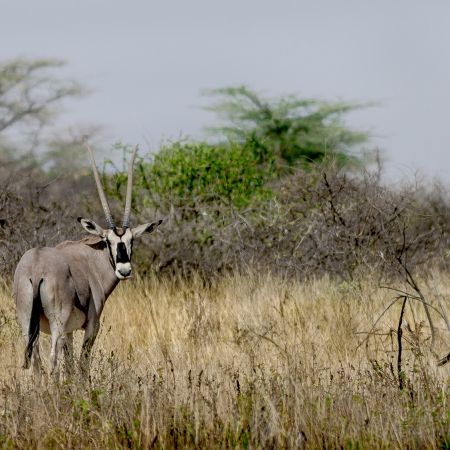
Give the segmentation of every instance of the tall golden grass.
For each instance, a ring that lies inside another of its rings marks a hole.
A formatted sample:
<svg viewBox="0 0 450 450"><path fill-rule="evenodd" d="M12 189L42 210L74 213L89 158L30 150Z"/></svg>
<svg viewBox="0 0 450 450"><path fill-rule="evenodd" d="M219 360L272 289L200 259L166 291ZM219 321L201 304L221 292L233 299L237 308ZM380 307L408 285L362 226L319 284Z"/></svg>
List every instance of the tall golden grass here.
<svg viewBox="0 0 450 450"><path fill-rule="evenodd" d="M252 274L245 276L228 276L208 285L195 277L189 281L154 277L121 283L107 303L99 337L95 344L90 381L76 374L56 382L48 378L38 385L31 374L22 370L23 348L8 285L2 287L0 298L0 444L5 448L388 448L450 448L449 368L436 366L435 356L429 350L429 329L420 305L407 306L403 328L403 389L399 388L397 368L397 331L400 302L388 310L373 330L372 325L393 297L393 291L379 288L373 276L356 282L341 283L327 279L299 282L270 275ZM432 279L422 280L427 298L450 298L450 281L445 274L434 273ZM436 315L438 327L437 352L448 352L448 334ZM48 354L49 339L41 333L42 354ZM76 341L79 350L81 336L80 332Z"/></svg>

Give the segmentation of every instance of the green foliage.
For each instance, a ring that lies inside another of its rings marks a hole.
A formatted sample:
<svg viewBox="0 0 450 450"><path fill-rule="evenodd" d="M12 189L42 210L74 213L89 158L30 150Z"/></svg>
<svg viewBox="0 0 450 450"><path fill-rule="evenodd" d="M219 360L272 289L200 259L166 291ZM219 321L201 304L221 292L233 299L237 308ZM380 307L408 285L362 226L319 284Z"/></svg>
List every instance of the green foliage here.
<svg viewBox="0 0 450 450"><path fill-rule="evenodd" d="M199 202L217 202L238 207L246 206L252 198L265 198L271 193L265 186L266 182L275 175L266 166L262 164L249 145L237 143L222 144L216 146L205 143L187 143L177 142L165 147L157 153L151 162L142 161L138 163L135 178L135 185L148 192L145 198L147 203L160 204L168 201L173 204L186 206L195 204ZM125 185L126 181L124 174L119 172L113 176L110 185L110 189L114 194L119 194L121 187Z"/></svg>
<svg viewBox="0 0 450 450"><path fill-rule="evenodd" d="M221 98L218 102L206 109L216 112L226 122L225 126L209 129L214 133L225 137L232 141L244 143L251 142L254 149L262 159L275 161L278 169L283 169L297 164L306 165L312 162L321 162L330 158L336 160L342 165L359 162L350 152L352 148L367 141L368 133L350 130L344 123L342 118L344 114L366 106L339 102L328 102L309 99L299 99L293 96L282 97L278 99L265 99L244 86L213 90L208 93Z"/></svg>

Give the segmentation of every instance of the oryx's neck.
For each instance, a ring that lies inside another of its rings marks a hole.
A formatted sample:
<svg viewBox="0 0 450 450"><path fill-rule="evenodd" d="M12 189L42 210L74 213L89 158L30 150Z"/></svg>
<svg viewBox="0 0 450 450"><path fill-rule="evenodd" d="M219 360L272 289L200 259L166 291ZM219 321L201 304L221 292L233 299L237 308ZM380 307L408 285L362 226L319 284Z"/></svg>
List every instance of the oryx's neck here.
<svg viewBox="0 0 450 450"><path fill-rule="evenodd" d="M102 298L104 302L120 281L115 274L113 265L112 265L109 251L106 245L101 240L97 240L93 243L93 238L87 238L75 242L67 241L60 244L56 248L64 254L76 281L83 281L89 285L91 292L98 291Z"/></svg>
<svg viewBox="0 0 450 450"><path fill-rule="evenodd" d="M109 296L120 281L117 277L114 270L110 256L109 250L106 248L102 250L94 249L89 249L92 251L93 255L92 259L89 259L89 265L94 273L93 274L101 285L103 289L105 296L105 300Z"/></svg>

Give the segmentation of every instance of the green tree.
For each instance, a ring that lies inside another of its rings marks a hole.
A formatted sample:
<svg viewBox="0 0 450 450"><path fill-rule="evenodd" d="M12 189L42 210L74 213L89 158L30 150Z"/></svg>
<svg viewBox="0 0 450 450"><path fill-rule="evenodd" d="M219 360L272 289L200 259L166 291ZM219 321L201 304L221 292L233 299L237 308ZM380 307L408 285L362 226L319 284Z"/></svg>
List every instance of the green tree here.
<svg viewBox="0 0 450 450"><path fill-rule="evenodd" d="M25 154L29 161L37 161L33 152L41 143L41 133L43 129L51 124L65 99L79 97L85 93L79 84L62 76L57 72L66 64L62 61L50 59L42 59L28 60L20 58L0 63L0 161L4 163L21 160ZM15 142L17 137L22 137L22 143Z"/></svg>
<svg viewBox="0 0 450 450"><path fill-rule="evenodd" d="M225 137L229 140L252 144L250 146L262 162L274 161L277 170L282 171L297 164L306 165L312 162L321 162L328 158L333 158L343 165L358 162L358 158L351 152L354 147L367 141L369 136L365 132L350 130L342 120L345 114L368 105L361 105L338 102L329 102L310 99L299 99L293 96L282 97L278 99L270 99L264 98L245 86L218 89L206 92L211 96L220 98L217 102L206 108L218 114L225 124L208 130L214 134Z"/></svg>

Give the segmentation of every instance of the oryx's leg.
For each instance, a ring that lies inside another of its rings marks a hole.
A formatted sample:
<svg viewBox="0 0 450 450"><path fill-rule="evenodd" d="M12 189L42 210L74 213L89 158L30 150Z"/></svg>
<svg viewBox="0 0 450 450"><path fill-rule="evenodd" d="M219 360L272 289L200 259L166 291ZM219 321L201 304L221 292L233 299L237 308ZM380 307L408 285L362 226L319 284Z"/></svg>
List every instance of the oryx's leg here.
<svg viewBox="0 0 450 450"><path fill-rule="evenodd" d="M39 318L35 316L33 318L33 305L35 302L33 296L33 286L31 280L27 278L25 278L18 281L15 287L16 305L16 318L21 328L24 341L24 359L23 368L28 369L32 360L32 355L34 348L35 350L39 334ZM30 341L30 330L34 336L34 343L32 338Z"/></svg>
<svg viewBox="0 0 450 450"><path fill-rule="evenodd" d="M44 372L42 362L40 355L39 344L39 339L37 339L34 345L32 360L33 367L33 371L36 377L39 378L43 373Z"/></svg>
<svg viewBox="0 0 450 450"><path fill-rule="evenodd" d="M50 323L51 335L51 344L50 363L50 367L51 375L58 378L58 359L60 352L64 345L65 336L63 332L63 328L59 321L55 321Z"/></svg>
<svg viewBox="0 0 450 450"><path fill-rule="evenodd" d="M39 338L37 338L33 344L32 349L31 363L33 368L33 372L36 377L38 378L42 375L44 371L41 358L40 359L39 342ZM24 334L23 338L25 347L26 347L29 341L29 336ZM25 362L24 367L26 363L27 365L27 362Z"/></svg>
<svg viewBox="0 0 450 450"><path fill-rule="evenodd" d="M73 376L74 372L74 368L73 347L73 333L71 332L67 333L64 342L63 350L64 352L64 363L65 373L67 377Z"/></svg>
<svg viewBox="0 0 450 450"><path fill-rule="evenodd" d="M81 370L85 373L89 371L91 351L99 330L100 322L97 317L93 319L89 320L86 326L85 331L82 347L80 359L80 366Z"/></svg>
<svg viewBox="0 0 450 450"><path fill-rule="evenodd" d="M39 339L37 339L34 346L32 358L32 363L34 376L37 384L40 385L42 384L42 380L46 373L44 369L40 355L40 352Z"/></svg>
<svg viewBox="0 0 450 450"><path fill-rule="evenodd" d="M65 346L68 340L69 352L71 347L72 335L67 338L67 333L72 331L68 327L73 308L74 289L71 285L70 278L67 278L67 284L57 282L51 283L49 282L42 293L42 301L45 314L49 320L51 336L51 352L50 357L51 373L58 378L59 357L62 351L66 354Z"/></svg>

